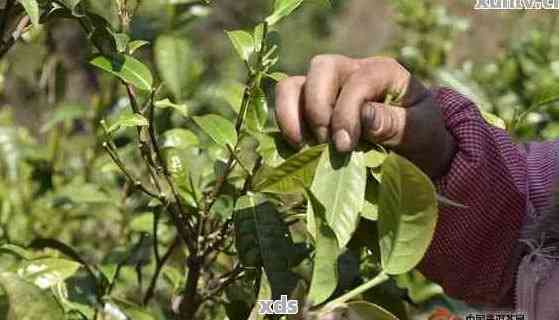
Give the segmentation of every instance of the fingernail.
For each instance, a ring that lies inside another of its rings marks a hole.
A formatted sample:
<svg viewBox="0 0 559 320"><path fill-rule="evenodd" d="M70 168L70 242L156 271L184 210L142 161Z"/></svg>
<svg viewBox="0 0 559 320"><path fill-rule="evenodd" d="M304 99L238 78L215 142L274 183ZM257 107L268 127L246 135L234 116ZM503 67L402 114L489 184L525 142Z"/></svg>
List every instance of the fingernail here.
<svg viewBox="0 0 559 320"><path fill-rule="evenodd" d="M375 114L374 105L370 104L367 104L363 115L364 117L364 124L366 127L374 130L376 128L373 128L375 119Z"/></svg>
<svg viewBox="0 0 559 320"><path fill-rule="evenodd" d="M329 139L329 129L326 127L318 127L315 132L319 143L326 143Z"/></svg>
<svg viewBox="0 0 559 320"><path fill-rule="evenodd" d="M336 147L336 149L340 152L348 152L352 150L352 143L351 138L348 132L344 130L340 130L335 133L334 140Z"/></svg>

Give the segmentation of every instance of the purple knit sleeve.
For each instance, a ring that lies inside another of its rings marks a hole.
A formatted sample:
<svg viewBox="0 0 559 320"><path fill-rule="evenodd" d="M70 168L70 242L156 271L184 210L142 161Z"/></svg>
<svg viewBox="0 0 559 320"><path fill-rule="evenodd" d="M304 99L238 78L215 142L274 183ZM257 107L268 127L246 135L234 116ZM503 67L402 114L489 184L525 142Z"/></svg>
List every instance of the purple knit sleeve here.
<svg viewBox="0 0 559 320"><path fill-rule="evenodd" d="M514 281L515 267L511 265L520 234L520 230L526 215L535 207L544 207L549 200L554 168L553 143L515 144L505 131L487 124L483 119L476 105L462 95L450 89L441 88L434 90L436 98L443 111L447 127L457 141L458 149L447 174L435 183L440 194L467 207L466 208L448 207L441 208L434 238L427 254L420 265L420 270L429 278L442 285L448 295L473 304L490 305L503 305L504 294Z"/></svg>

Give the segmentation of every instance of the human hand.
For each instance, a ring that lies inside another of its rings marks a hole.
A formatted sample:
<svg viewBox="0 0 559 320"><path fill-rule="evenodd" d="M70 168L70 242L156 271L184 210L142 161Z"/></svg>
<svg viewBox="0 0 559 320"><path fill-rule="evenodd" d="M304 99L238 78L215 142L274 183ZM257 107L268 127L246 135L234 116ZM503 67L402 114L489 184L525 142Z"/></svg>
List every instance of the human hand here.
<svg viewBox="0 0 559 320"><path fill-rule="evenodd" d="M453 138L446 128L441 109L428 89L395 60L391 58L380 57L356 59L338 55L320 55L313 58L307 76L293 76L281 81L276 88L276 116L280 127L286 138L294 145L301 145L305 137L312 135L320 143L332 141L339 152L348 152L353 150L361 139L391 148L414 163L431 177L436 178L444 175L454 155L455 143ZM384 104L387 95L395 96L399 107Z"/></svg>

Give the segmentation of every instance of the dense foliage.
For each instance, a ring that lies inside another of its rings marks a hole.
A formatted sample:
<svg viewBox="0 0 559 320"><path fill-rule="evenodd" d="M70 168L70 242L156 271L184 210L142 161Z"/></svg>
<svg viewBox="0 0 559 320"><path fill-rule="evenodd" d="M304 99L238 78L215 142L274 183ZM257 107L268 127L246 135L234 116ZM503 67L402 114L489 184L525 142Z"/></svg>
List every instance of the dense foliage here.
<svg viewBox="0 0 559 320"><path fill-rule="evenodd" d="M0 114L0 319L262 319L256 300L280 299L282 295L298 301L298 313L288 319L311 319L336 315L343 319L408 319L411 310L434 298L446 299L440 287L428 281L414 269L428 248L435 228L439 205L461 205L437 194L430 179L407 160L379 146L363 144L352 154L337 154L329 145L309 145L297 151L283 141L271 113L273 87L282 78L280 56L283 35L280 28L301 5L319 5L326 18L340 6L323 1L283 0L254 4L254 14L238 29L225 31L218 42L205 39L204 28L222 28L203 23L218 6L239 15L246 6L189 0L157 1L109 0L6 0L0 15L0 62L2 97L22 86L30 93L17 99L49 110L47 119L38 128L16 125L17 110L5 107ZM488 64L466 63L462 69L448 69L447 58L454 35L467 29L467 21L451 18L442 7L419 1L398 0L394 4L400 26L406 35L393 52L414 72L429 80L446 83L468 94L482 105L489 121L523 137L557 137L557 113L544 111L557 100L557 71L548 67L559 44L557 36L544 37L536 32L522 44ZM484 91L484 86L500 69L509 70L505 79ZM16 46L20 36L26 40L25 46Z"/></svg>

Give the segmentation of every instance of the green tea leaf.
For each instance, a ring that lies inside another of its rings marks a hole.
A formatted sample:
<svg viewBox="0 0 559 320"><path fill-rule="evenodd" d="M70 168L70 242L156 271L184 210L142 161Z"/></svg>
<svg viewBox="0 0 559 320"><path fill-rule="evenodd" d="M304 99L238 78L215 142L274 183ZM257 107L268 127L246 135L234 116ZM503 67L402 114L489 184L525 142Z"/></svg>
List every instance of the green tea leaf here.
<svg viewBox="0 0 559 320"><path fill-rule="evenodd" d="M379 185L377 181L368 181L367 184L365 196L365 201L361 215L364 218L373 221L378 221L378 199Z"/></svg>
<svg viewBox="0 0 559 320"><path fill-rule="evenodd" d="M320 202L312 193L309 189L307 195L309 201L309 205L313 208L312 212L315 230L315 252L313 274L307 299L315 305L321 304L329 298L335 290L338 284L338 266L337 262L340 251L335 233L329 226L325 216L326 210Z"/></svg>
<svg viewBox="0 0 559 320"><path fill-rule="evenodd" d="M235 127L231 122L224 118L220 116L213 114L199 117L193 117L193 120L201 127L203 131L211 137L218 145L223 146L229 145L233 148L237 143L237 136L236 132Z"/></svg>
<svg viewBox="0 0 559 320"><path fill-rule="evenodd" d="M130 37L125 33L121 33L113 32L113 36L115 43L117 51L121 53L125 53L128 47L128 45L130 41Z"/></svg>
<svg viewBox="0 0 559 320"><path fill-rule="evenodd" d="M160 75L166 86L174 96L177 101L182 101L187 95L186 89L192 85L202 71L202 67L193 50L191 45L186 39L168 35L164 35L159 37L155 43L155 61Z"/></svg>
<svg viewBox="0 0 559 320"><path fill-rule="evenodd" d="M92 59L90 63L95 66L116 76L126 83L130 84L141 90L151 91L152 89L153 78L149 69L141 62L130 56L120 54L116 54L110 57L99 55Z"/></svg>
<svg viewBox="0 0 559 320"><path fill-rule="evenodd" d="M226 31L226 33L238 54L244 61L248 61L250 57L254 51L255 43L254 45L254 40L251 34L245 31L239 30L234 31Z"/></svg>
<svg viewBox="0 0 559 320"><path fill-rule="evenodd" d="M387 273L395 275L405 273L413 269L423 257L433 237L438 214L436 191L430 179L419 169L408 160L392 152L383 164L382 171L383 178L379 189L379 213L378 226L383 270Z"/></svg>
<svg viewBox="0 0 559 320"><path fill-rule="evenodd" d="M6 317L7 320L32 320L36 319L47 320L57 320L64 319L63 311L58 304L52 295L29 282L22 279L15 274L5 272L0 274L0 283L8 299L9 308Z"/></svg>
<svg viewBox="0 0 559 320"><path fill-rule="evenodd" d="M365 163L367 167L372 168L377 168L381 166L386 159L388 155L385 153L374 149L365 153Z"/></svg>
<svg viewBox="0 0 559 320"><path fill-rule="evenodd" d="M187 105L185 104L178 104L172 103L169 99L166 99L155 102L154 105L157 109L158 108L162 109L171 108L175 110L185 117L188 117L189 113L189 109Z"/></svg>
<svg viewBox="0 0 559 320"><path fill-rule="evenodd" d="M290 158L277 167L266 171L265 175L259 176L254 186L254 190L263 192L282 193L294 193L300 191L302 187L309 187L312 182L317 164L322 154L325 149L325 145L320 145L304 150Z"/></svg>
<svg viewBox="0 0 559 320"><path fill-rule="evenodd" d="M326 209L326 218L330 226L336 234L339 246L342 248L346 246L357 227L360 215L363 208L367 174L364 159L364 154L361 152L356 152L344 154L338 153L332 145L323 154L319 161L312 185L311 190L320 202Z"/></svg>
<svg viewBox="0 0 559 320"><path fill-rule="evenodd" d="M250 131L262 132L264 130L266 123L268 119L268 105L266 97L264 92L261 88L257 88L253 93L251 97L246 116L246 124Z"/></svg>
<svg viewBox="0 0 559 320"><path fill-rule="evenodd" d="M143 40L135 40L128 43L128 52L130 55L134 54L137 50L145 46L150 44L150 42Z"/></svg>
<svg viewBox="0 0 559 320"><path fill-rule="evenodd" d="M272 79L278 82L287 78L288 78L288 75L284 73L280 72L273 72L275 73L266 74L267 77Z"/></svg>
<svg viewBox="0 0 559 320"><path fill-rule="evenodd" d="M135 232L144 233L153 233L154 214L150 212L140 214L136 215L130 220L129 225L130 230Z"/></svg>
<svg viewBox="0 0 559 320"><path fill-rule="evenodd" d="M408 273L400 275L394 277L397 286L403 289L407 289L408 295L414 303L421 304L426 302L436 297L444 294L443 288L437 284L427 280L418 270L414 270Z"/></svg>
<svg viewBox="0 0 559 320"><path fill-rule="evenodd" d="M40 19L39 6L37 0L19 0L20 3L24 8L31 21L36 28L39 24L39 17Z"/></svg>
<svg viewBox="0 0 559 320"><path fill-rule="evenodd" d="M233 217L235 225L236 238L235 242L241 263L246 268L258 268L263 267L270 282L274 297L279 298L279 294L288 294L292 279L289 269L289 257L293 250L293 244L288 228L280 217L279 213L271 202L259 195L251 194L238 199Z"/></svg>
<svg viewBox="0 0 559 320"><path fill-rule="evenodd" d="M275 24L282 19L290 14L295 10L302 4L303 0L276 0L274 3L274 10L272 14L266 18L266 22L271 26Z"/></svg>
<svg viewBox="0 0 559 320"><path fill-rule="evenodd" d="M267 277L265 272L261 272L260 283L257 299L257 301L266 300L270 300L272 297L272 292L269 281ZM255 305L251 312L249 319L254 320L264 320L267 315L259 313L259 305L255 303Z"/></svg>
<svg viewBox="0 0 559 320"><path fill-rule="evenodd" d="M117 120L109 127L108 132L113 133L122 128L135 127L148 126L149 124L147 119L141 115L134 113L125 112L120 114Z"/></svg>
<svg viewBox="0 0 559 320"><path fill-rule="evenodd" d="M24 279L35 284L39 288L44 289L49 288L62 282L66 279L74 275L80 267L81 264L71 260L56 258L43 258L24 262L18 269L17 274Z"/></svg>
<svg viewBox="0 0 559 320"><path fill-rule="evenodd" d="M185 149L189 147L198 145L199 143L198 137L195 134L188 130L178 128L180 129L172 129L167 131L163 134L163 138L162 147L165 148L174 148Z"/></svg>
<svg viewBox="0 0 559 320"><path fill-rule="evenodd" d="M504 120L495 115L491 113L480 110L482 116L485 121L491 125L505 130L506 128L506 124Z"/></svg>

